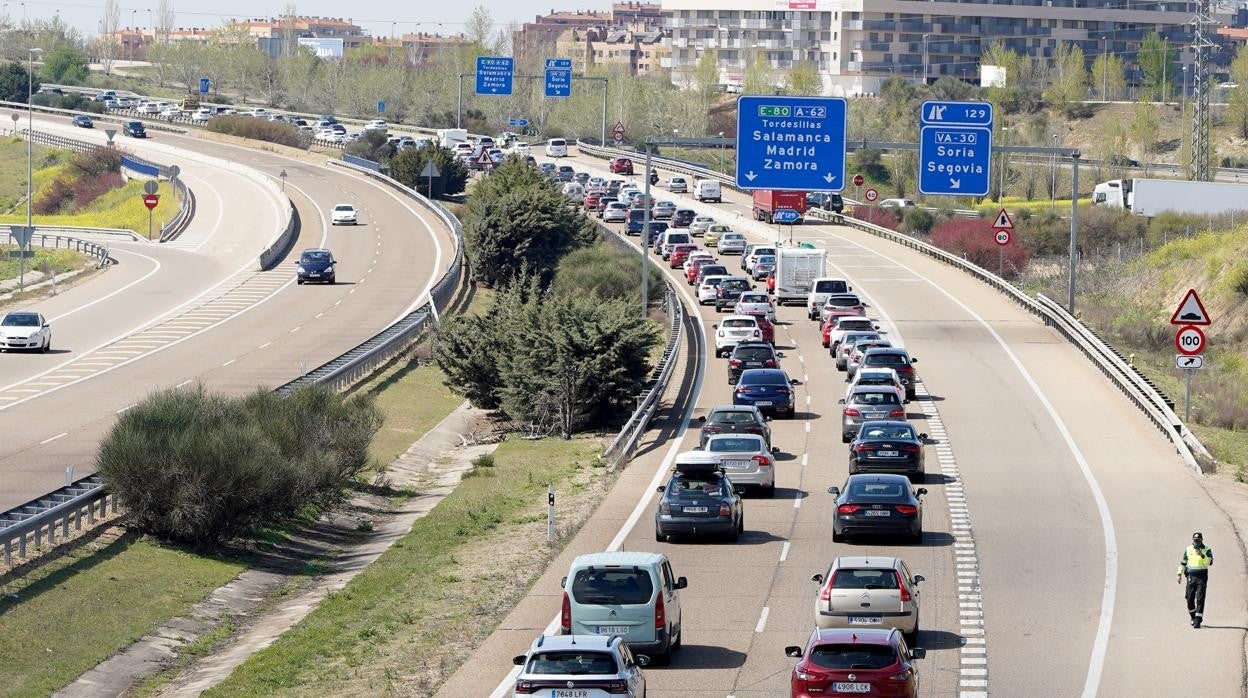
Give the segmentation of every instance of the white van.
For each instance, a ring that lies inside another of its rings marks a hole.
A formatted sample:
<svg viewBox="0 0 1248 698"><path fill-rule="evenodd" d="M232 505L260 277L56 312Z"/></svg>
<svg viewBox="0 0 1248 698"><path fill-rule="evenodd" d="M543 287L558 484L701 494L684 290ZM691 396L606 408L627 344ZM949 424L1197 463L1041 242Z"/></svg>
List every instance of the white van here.
<svg viewBox="0 0 1248 698"><path fill-rule="evenodd" d="M852 292L852 287L845 279L833 277L822 277L814 280L807 299L807 307L808 317L813 320L820 319L823 306L832 294L843 294Z"/></svg>
<svg viewBox="0 0 1248 698"><path fill-rule="evenodd" d="M566 157L568 154L567 140L560 138L551 138L546 145L545 153L547 157Z"/></svg>
<svg viewBox="0 0 1248 698"><path fill-rule="evenodd" d="M674 245L679 244L686 244L692 242L690 235L687 231L673 231L669 230L662 234L656 244L656 250L661 256L665 260L669 259Z"/></svg>
<svg viewBox="0 0 1248 698"><path fill-rule="evenodd" d="M669 560L662 553L621 551L587 554L576 557L562 583L561 635L617 635L623 637L634 652L651 656L664 664L681 641L682 616L679 590L687 587L686 578L674 576Z"/></svg>
<svg viewBox="0 0 1248 698"><path fill-rule="evenodd" d="M584 192L581 184L573 182L569 182L564 185L562 189L562 194L570 201L582 206L584 202Z"/></svg>
<svg viewBox="0 0 1248 698"><path fill-rule="evenodd" d="M717 203L722 203L722 197L721 182L717 180L706 179L696 180L694 187L694 195L696 200L705 202L709 201Z"/></svg>

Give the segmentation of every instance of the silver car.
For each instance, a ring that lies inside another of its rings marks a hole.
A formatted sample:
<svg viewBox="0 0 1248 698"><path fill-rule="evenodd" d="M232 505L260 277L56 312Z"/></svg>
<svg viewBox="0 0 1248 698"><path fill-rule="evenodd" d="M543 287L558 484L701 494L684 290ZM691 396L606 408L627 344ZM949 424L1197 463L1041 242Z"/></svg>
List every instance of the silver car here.
<svg viewBox="0 0 1248 698"><path fill-rule="evenodd" d="M877 556L847 556L834 559L825 573L814 575L811 580L823 586L815 601L815 622L817 628L895 628L903 632L908 642L915 642L919 628L921 594L918 586L925 578L920 575L912 575L908 567L900 558Z"/></svg>
<svg viewBox="0 0 1248 698"><path fill-rule="evenodd" d="M612 202L607 205L602 214L602 218L603 222L625 222L627 218L628 209L626 204L619 202Z"/></svg>
<svg viewBox="0 0 1248 698"><path fill-rule="evenodd" d="M746 246L746 239L743 233L728 232L730 233L724 233L718 242L718 248L721 254L731 254L729 253L743 254Z"/></svg>
<svg viewBox="0 0 1248 698"><path fill-rule="evenodd" d="M690 225L689 230L690 234L694 236L699 236L704 234L709 227L715 223L714 217L709 216L696 216Z"/></svg>
<svg viewBox="0 0 1248 698"><path fill-rule="evenodd" d="M850 331L844 333L841 340L835 348L830 348L830 354L834 357L837 370L844 371L846 367L849 353L857 342L874 340L884 338L878 332L872 331Z"/></svg>
<svg viewBox="0 0 1248 698"><path fill-rule="evenodd" d="M873 420L906 419L905 409L894 389L872 386L860 386L852 390L847 397L837 401L843 405L842 426L842 443L850 443L858 433L863 422Z"/></svg>
<svg viewBox="0 0 1248 698"><path fill-rule="evenodd" d="M893 347L892 343L888 340L884 339L871 339L867 340L860 340L854 344L853 348L848 351L846 362L846 369L849 380L852 380L855 376L862 363L863 357L868 349L874 348ZM846 342L842 342L843 347Z"/></svg>
<svg viewBox="0 0 1248 698"><path fill-rule="evenodd" d="M767 496L773 496L775 491L775 460L763 437L755 434L743 433L711 435L702 449L718 456L720 465L733 485L742 485L762 488Z"/></svg>

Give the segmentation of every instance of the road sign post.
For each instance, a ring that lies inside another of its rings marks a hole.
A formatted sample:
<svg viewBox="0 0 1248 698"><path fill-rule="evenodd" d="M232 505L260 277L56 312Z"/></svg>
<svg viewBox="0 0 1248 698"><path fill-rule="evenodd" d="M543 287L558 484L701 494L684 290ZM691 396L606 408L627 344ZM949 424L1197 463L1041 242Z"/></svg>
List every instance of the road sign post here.
<svg viewBox="0 0 1248 698"><path fill-rule="evenodd" d="M846 99L833 97L743 96L738 99L737 130L737 157L735 183L738 188L801 191L843 191L846 178Z"/></svg>
<svg viewBox="0 0 1248 698"><path fill-rule="evenodd" d="M501 57L479 56L476 61L476 81L475 90L477 95L487 95L504 96L513 94L514 61L513 57Z"/></svg>
<svg viewBox="0 0 1248 698"><path fill-rule="evenodd" d="M152 240L153 224L153 213L159 201L159 195L154 193L148 193L143 196L144 205L149 209L149 223L148 240ZM146 184L154 184L154 182L150 181Z"/></svg>
<svg viewBox="0 0 1248 698"><path fill-rule="evenodd" d="M1211 321L1196 290L1192 287L1186 294L1173 314L1170 323L1174 325L1189 326L1210 326Z"/></svg>
<svg viewBox="0 0 1248 698"><path fill-rule="evenodd" d="M378 100L376 104L377 108L378 115L384 114L386 107L386 102L383 100Z"/></svg>
<svg viewBox="0 0 1248 698"><path fill-rule="evenodd" d="M546 58L545 65L544 83L545 85L544 96L548 98L565 98L570 96L572 77L572 59Z"/></svg>
<svg viewBox="0 0 1248 698"><path fill-rule="evenodd" d="M210 89L211 81L208 77L203 77L199 79L199 94L207 94Z"/></svg>
<svg viewBox="0 0 1248 698"><path fill-rule="evenodd" d="M428 160L419 176L427 178L427 197L432 200L433 196L432 189L432 178L440 176L440 172L432 160Z"/></svg>
<svg viewBox="0 0 1248 698"><path fill-rule="evenodd" d="M1195 288L1190 288L1172 315L1170 323L1181 326L1176 333L1175 344L1179 353L1176 356L1176 367L1185 370L1185 422L1190 420L1191 386L1192 375L1195 370L1203 367L1203 351L1206 345L1206 337L1200 326L1211 326L1211 320Z"/></svg>
<svg viewBox="0 0 1248 698"><path fill-rule="evenodd" d="M960 195L983 196L989 192L993 112L991 104L980 102L953 102L929 101L921 105L919 151L919 192L928 195Z"/></svg>

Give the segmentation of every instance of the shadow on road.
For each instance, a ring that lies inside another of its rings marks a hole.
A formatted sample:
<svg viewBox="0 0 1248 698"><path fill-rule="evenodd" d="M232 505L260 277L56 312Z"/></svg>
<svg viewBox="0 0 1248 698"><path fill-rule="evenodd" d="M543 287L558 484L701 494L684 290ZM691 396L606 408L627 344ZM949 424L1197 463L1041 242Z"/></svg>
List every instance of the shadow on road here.
<svg viewBox="0 0 1248 698"><path fill-rule="evenodd" d="M699 669L727 669L738 668L744 665L746 657L744 653L718 646L696 645L684 644L673 656L672 667L680 670ZM647 672L652 669L647 666Z"/></svg>

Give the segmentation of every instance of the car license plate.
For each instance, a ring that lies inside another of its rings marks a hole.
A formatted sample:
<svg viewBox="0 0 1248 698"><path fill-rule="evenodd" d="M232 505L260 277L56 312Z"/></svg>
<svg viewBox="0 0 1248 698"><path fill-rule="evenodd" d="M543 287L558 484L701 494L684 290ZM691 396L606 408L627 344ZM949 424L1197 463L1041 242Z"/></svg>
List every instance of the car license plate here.
<svg viewBox="0 0 1248 698"><path fill-rule="evenodd" d="M685 513L708 513L708 507L697 507L699 506L691 507L686 507L682 508Z"/></svg>
<svg viewBox="0 0 1248 698"><path fill-rule="evenodd" d="M866 516L871 517L887 517L892 513L888 510L867 510L865 513Z"/></svg>
<svg viewBox="0 0 1248 698"><path fill-rule="evenodd" d="M597 626L597 634L601 635L618 636L629 635L629 626Z"/></svg>
<svg viewBox="0 0 1248 698"><path fill-rule="evenodd" d="M899 452L894 450L880 450L882 451L877 451L877 455L881 457L897 457L899 454Z"/></svg>
<svg viewBox="0 0 1248 698"><path fill-rule="evenodd" d="M551 698L588 698L589 694L588 689L552 689Z"/></svg>
<svg viewBox="0 0 1248 698"><path fill-rule="evenodd" d="M757 401L753 404L756 406L770 406L774 405L772 401Z"/></svg>
<svg viewBox="0 0 1248 698"><path fill-rule="evenodd" d="M833 691L841 693L870 693L870 684L857 682L853 683L843 682L833 682Z"/></svg>
<svg viewBox="0 0 1248 698"><path fill-rule="evenodd" d="M848 618L848 623L851 625L878 625L882 623L881 618L877 617L854 617L852 616Z"/></svg>
<svg viewBox="0 0 1248 698"><path fill-rule="evenodd" d="M734 470L743 470L749 468L751 461L747 460L724 460L722 463L725 469Z"/></svg>

